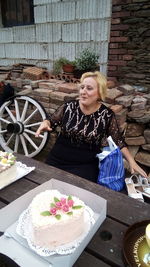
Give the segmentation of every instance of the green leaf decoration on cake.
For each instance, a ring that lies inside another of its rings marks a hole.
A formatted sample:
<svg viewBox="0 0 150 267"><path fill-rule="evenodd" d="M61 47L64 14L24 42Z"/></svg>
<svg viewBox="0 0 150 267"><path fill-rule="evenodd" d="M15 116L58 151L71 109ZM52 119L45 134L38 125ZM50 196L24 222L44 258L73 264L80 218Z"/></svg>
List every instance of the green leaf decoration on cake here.
<svg viewBox="0 0 150 267"><path fill-rule="evenodd" d="M14 161L9 161L10 166L11 165L14 165Z"/></svg>
<svg viewBox="0 0 150 267"><path fill-rule="evenodd" d="M61 218L61 216L62 215L59 214L55 215L55 218L58 220L62 219Z"/></svg>
<svg viewBox="0 0 150 267"><path fill-rule="evenodd" d="M53 203L51 203L50 206L52 208L57 206Z"/></svg>
<svg viewBox="0 0 150 267"><path fill-rule="evenodd" d="M68 212L67 215L71 216L72 214L73 216L73 212Z"/></svg>
<svg viewBox="0 0 150 267"><path fill-rule="evenodd" d="M80 205L76 206L73 206L72 209L81 209L83 207Z"/></svg>
<svg viewBox="0 0 150 267"><path fill-rule="evenodd" d="M68 198L68 200L72 200L72 196L69 195Z"/></svg>
<svg viewBox="0 0 150 267"><path fill-rule="evenodd" d="M42 216L51 216L52 214L48 211L44 211L40 213Z"/></svg>
<svg viewBox="0 0 150 267"><path fill-rule="evenodd" d="M16 158L17 157L13 156L12 155L11 160L16 160Z"/></svg>
<svg viewBox="0 0 150 267"><path fill-rule="evenodd" d="M54 197L54 202L60 202L60 200L58 198Z"/></svg>

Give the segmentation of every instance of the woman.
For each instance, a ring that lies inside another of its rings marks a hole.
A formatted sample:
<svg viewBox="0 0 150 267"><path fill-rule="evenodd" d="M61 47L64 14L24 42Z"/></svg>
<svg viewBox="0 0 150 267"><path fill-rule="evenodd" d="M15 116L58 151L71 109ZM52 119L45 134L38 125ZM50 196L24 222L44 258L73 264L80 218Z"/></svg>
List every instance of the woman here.
<svg viewBox="0 0 150 267"><path fill-rule="evenodd" d="M36 132L36 136L37 138L42 131L50 131L60 124L61 128L61 132L48 156L47 163L92 181L96 183L98 175L98 161L96 154L101 153L102 142L106 137L111 136L116 144L119 146L123 154L129 162L131 173L137 172L143 176L147 177L146 173L140 168L130 154L120 133L115 116L112 110L101 103L105 99L107 87L107 79L98 71L96 72L88 72L83 74L81 78L81 83L79 91L79 100L71 101L62 105L48 120L44 120Z"/></svg>

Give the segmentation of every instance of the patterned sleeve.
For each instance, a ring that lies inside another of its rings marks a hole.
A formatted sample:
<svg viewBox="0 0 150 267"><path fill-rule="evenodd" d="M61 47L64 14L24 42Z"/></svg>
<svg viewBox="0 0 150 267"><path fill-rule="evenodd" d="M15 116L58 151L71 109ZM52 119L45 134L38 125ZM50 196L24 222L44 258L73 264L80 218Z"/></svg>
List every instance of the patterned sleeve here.
<svg viewBox="0 0 150 267"><path fill-rule="evenodd" d="M55 129L56 127L61 125L64 112L64 110L65 104L62 105L51 115L46 118L51 122L51 125L52 129Z"/></svg>
<svg viewBox="0 0 150 267"><path fill-rule="evenodd" d="M120 132L118 124L114 113L112 113L112 115L109 125L107 133L108 136L111 136L113 140L120 149L122 149L122 148L127 146L124 140L124 138Z"/></svg>

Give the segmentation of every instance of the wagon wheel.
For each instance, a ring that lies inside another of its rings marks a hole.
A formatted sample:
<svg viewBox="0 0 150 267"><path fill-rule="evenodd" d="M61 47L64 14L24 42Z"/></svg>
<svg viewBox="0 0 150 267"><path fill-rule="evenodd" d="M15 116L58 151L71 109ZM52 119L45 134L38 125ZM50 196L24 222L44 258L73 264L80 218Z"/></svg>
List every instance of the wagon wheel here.
<svg viewBox="0 0 150 267"><path fill-rule="evenodd" d="M48 132L45 132L39 135L40 138L35 138L35 133L41 123L46 117L46 113L44 109L37 101L30 97L26 96L15 96L13 99L6 102L0 107L0 145L4 150L8 152L15 152L23 154L29 157L33 157L37 155L44 147L47 141L48 137Z"/></svg>

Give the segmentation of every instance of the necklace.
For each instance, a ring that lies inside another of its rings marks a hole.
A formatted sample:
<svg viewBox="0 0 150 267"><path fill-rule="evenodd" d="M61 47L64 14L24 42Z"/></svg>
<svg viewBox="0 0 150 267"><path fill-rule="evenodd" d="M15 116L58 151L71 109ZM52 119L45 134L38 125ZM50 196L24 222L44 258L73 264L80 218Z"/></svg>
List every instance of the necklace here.
<svg viewBox="0 0 150 267"><path fill-rule="evenodd" d="M86 115L85 114L84 121L83 119L84 123L87 123L88 119Z"/></svg>

